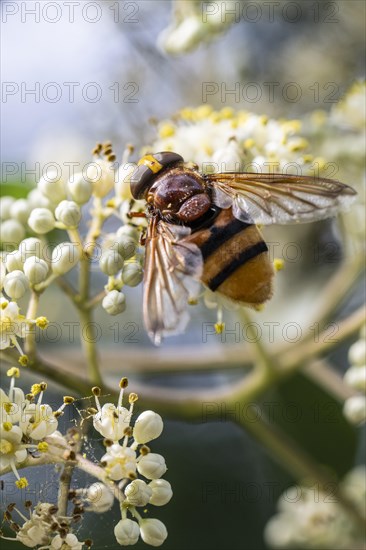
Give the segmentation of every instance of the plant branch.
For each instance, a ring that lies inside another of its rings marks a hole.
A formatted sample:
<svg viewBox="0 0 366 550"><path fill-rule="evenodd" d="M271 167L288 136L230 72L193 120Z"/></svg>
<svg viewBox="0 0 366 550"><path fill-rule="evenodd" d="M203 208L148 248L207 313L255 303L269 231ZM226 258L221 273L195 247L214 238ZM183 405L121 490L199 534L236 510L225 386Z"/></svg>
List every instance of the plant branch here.
<svg viewBox="0 0 366 550"><path fill-rule="evenodd" d="M239 415L239 423L248 431L266 448L280 465L292 473L295 479L308 481L310 479L324 487L334 487L334 478L312 458L309 454L302 449L290 438L281 430L271 424L271 426L257 415L255 410L253 410L253 415L256 419L256 423L249 420L251 416L248 412L255 407L249 405L246 415ZM333 491L339 503L352 517L357 524L364 530L365 528L365 519L353 502L346 498L338 486Z"/></svg>
<svg viewBox="0 0 366 550"><path fill-rule="evenodd" d="M31 362L35 359L37 352L36 347L35 332L35 328L34 326L26 331L25 342L25 352L28 356ZM37 316L37 312L39 303L39 294L33 290L32 290L30 298L26 315L26 319L34 320Z"/></svg>

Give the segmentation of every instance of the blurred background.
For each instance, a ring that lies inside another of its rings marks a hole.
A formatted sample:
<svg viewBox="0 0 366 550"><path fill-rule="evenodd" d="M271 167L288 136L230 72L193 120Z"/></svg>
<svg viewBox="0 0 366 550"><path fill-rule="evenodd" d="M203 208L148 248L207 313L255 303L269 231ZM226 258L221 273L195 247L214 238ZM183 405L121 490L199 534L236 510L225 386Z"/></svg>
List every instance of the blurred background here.
<svg viewBox="0 0 366 550"><path fill-rule="evenodd" d="M357 79L364 77L365 4L357 0L322 2L299 0L292 2L204 2L173 2L165 1L34 2L28 1L2 2L2 124L1 145L4 188L13 183L26 190L37 181L32 173L50 162L58 163L66 169L72 163L87 164L96 141L111 140L119 157L128 142L138 150L157 139L156 121L170 118L177 110L207 102L217 109L231 107L273 117L299 118L317 110L329 111ZM279 495L295 481L251 436L224 414L221 422L190 423L169 419L156 447L166 458L169 469L166 477L172 483L175 497L169 505L155 513L168 526L169 536L163 547L169 550L227 550L260 550L266 548L263 538L264 525L274 513ZM113 381L127 372L132 382L167 388L195 388L222 387L241 378L243 371L238 366L245 355L242 344L212 336L202 344L202 321L216 322L216 313L200 305L195 308L186 334L169 339L163 348L154 351L142 328L141 310L142 288L128 289L129 307L119 326L120 336L116 341L114 323L100 308L97 319L102 327L106 378ZM302 412L300 424L280 417L276 421L323 461L341 476L362 459L365 438L343 419L340 404L299 374L261 397L263 412L267 403L282 403L281 412L295 402ZM276 280L276 294L261 322L296 323L309 333L313 309L322 296L319 290L339 265L343 254L338 230L328 221L290 234L304 251L299 261L289 263L285 274ZM194 4L208 14L217 7L225 22L217 32L193 41L188 26L176 32L184 13L187 18ZM114 548L113 528L118 513L92 519L95 549ZM42 313L53 319L77 320L72 309L57 291L41 298ZM84 368L78 353L78 341L70 342L64 332L56 359ZM341 319L363 302L363 282L355 283L336 312ZM327 359L341 372L345 372L350 338ZM325 416L315 426L312 406L316 403L324 411L334 402L334 417ZM267 239L286 243L289 234L273 228ZM169 375L169 362L173 372L175 358L188 363L185 370ZM45 356L55 356L54 344L43 342ZM207 83L214 83L221 90L204 97ZM227 326L237 321L236 312L227 312ZM102 274L95 274L95 286L105 284ZM288 94L289 84L299 93L296 99ZM130 339L129 322L135 323L137 330ZM32 472L34 487L39 483L39 472ZM104 450L98 442L95 453L98 459ZM251 96L251 82L259 92L258 97ZM201 372L194 371L201 360L206 365ZM321 254L314 263L314 248ZM282 332L274 344L283 343ZM221 94L222 88L236 93ZM53 471L49 471L51 486Z"/></svg>

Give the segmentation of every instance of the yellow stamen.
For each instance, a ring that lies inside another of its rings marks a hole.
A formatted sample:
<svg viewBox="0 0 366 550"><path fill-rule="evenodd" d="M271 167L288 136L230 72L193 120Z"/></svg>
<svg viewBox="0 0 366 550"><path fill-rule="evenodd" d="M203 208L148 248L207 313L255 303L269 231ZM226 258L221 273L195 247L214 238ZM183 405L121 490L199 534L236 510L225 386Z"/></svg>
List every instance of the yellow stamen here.
<svg viewBox="0 0 366 550"><path fill-rule="evenodd" d="M12 377L19 378L20 374L19 368L15 367L11 367L7 372L7 376Z"/></svg>
<svg viewBox="0 0 366 550"><path fill-rule="evenodd" d="M216 334L220 334L224 331L225 327L225 323L221 322L219 322L214 325L214 326Z"/></svg>
<svg viewBox="0 0 366 550"><path fill-rule="evenodd" d="M13 451L13 447L12 443L4 439L3 438L0 442L0 454L3 455L9 454Z"/></svg>
<svg viewBox="0 0 366 550"><path fill-rule="evenodd" d="M169 137L174 136L176 131L174 126L170 123L169 122L165 122L164 124L163 122L159 128L159 135L161 138L165 138Z"/></svg>
<svg viewBox="0 0 366 550"><path fill-rule="evenodd" d="M28 360L29 360L27 355L24 354L20 356L18 360L19 364L24 367L28 365Z"/></svg>
<svg viewBox="0 0 366 550"><path fill-rule="evenodd" d="M36 324L39 328L44 329L49 325L49 322L47 318L43 316L36 318Z"/></svg>
<svg viewBox="0 0 366 550"><path fill-rule="evenodd" d="M10 432L13 426L14 425L10 422L5 422L2 425L3 428L5 430L3 431Z"/></svg>
<svg viewBox="0 0 366 550"><path fill-rule="evenodd" d="M41 384L33 384L31 387L31 394L34 396L41 392Z"/></svg>
<svg viewBox="0 0 366 550"><path fill-rule="evenodd" d="M21 478L15 482L15 484L19 489L26 488L28 485L28 480L24 477Z"/></svg>
<svg viewBox="0 0 366 550"><path fill-rule="evenodd" d="M38 451L43 453L47 452L49 447L48 443L44 442L40 442L37 446Z"/></svg>
<svg viewBox="0 0 366 550"><path fill-rule="evenodd" d="M276 258L273 260L273 264L275 271L280 271L284 269L284 260L279 258Z"/></svg>

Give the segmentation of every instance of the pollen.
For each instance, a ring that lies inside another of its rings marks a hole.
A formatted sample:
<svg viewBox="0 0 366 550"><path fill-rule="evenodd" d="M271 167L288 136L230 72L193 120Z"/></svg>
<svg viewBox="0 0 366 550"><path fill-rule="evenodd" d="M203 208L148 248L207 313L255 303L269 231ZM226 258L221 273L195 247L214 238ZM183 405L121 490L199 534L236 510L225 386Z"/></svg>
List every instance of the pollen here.
<svg viewBox="0 0 366 550"><path fill-rule="evenodd" d="M254 139L253 138L249 138L245 140L243 144L246 149L250 149L250 148L254 147L255 143Z"/></svg>
<svg viewBox="0 0 366 550"><path fill-rule="evenodd" d="M212 106L205 104L206 105L202 105L196 108L195 113L197 120L202 120L208 118L213 111L213 110Z"/></svg>
<svg viewBox="0 0 366 550"><path fill-rule="evenodd" d="M160 127L159 128L159 136L162 138L167 138L175 135L176 130L172 123L166 122L167 123L162 123Z"/></svg>
<svg viewBox="0 0 366 550"><path fill-rule="evenodd" d="M299 138L298 140L297 138L295 142L289 143L288 148L291 152L295 152L300 151L307 148L308 146L309 145L307 140L303 138Z"/></svg>
<svg viewBox="0 0 366 550"><path fill-rule="evenodd" d="M234 114L234 110L230 107L224 107L220 112L222 118L225 119L229 119L233 118Z"/></svg>
<svg viewBox="0 0 366 550"><path fill-rule="evenodd" d="M19 364L24 367L28 365L28 360L29 360L27 355L24 354L20 356L18 360Z"/></svg>
<svg viewBox="0 0 366 550"><path fill-rule="evenodd" d="M282 128L286 133L291 134L298 133L301 129L302 125L301 121L297 119L292 119L294 120L290 120L283 122L282 127Z"/></svg>
<svg viewBox="0 0 366 550"><path fill-rule="evenodd" d="M47 442L41 442L39 444L38 442L37 449L38 451L43 453L47 452L49 447Z"/></svg>
<svg viewBox="0 0 366 550"><path fill-rule="evenodd" d="M14 404L9 402L4 402L6 403L2 403L2 405L4 409L7 414L12 414L13 412L13 410Z"/></svg>
<svg viewBox="0 0 366 550"><path fill-rule="evenodd" d="M19 368L15 367L11 367L7 372L7 376L12 377L19 378L20 374Z"/></svg>
<svg viewBox="0 0 366 550"><path fill-rule="evenodd" d="M34 396L40 393L41 391L41 384L33 384L31 387L31 394Z"/></svg>
<svg viewBox="0 0 366 550"><path fill-rule="evenodd" d="M214 325L214 326L216 334L220 334L224 331L225 327L225 323L221 322L219 322Z"/></svg>
<svg viewBox="0 0 366 550"><path fill-rule="evenodd" d="M14 425L10 422L5 422L2 425L3 428L5 430L3 431L10 432L13 426Z"/></svg>
<svg viewBox="0 0 366 550"><path fill-rule="evenodd" d="M273 260L273 264L275 271L280 271L284 269L284 260L279 258L276 258Z"/></svg>
<svg viewBox="0 0 366 550"><path fill-rule="evenodd" d="M41 328L42 330L48 327L49 322L47 318L43 316L36 318L36 323L37 327Z"/></svg>
<svg viewBox="0 0 366 550"><path fill-rule="evenodd" d="M13 450L13 445L8 441L4 439L2 439L0 443L0 453L1 455L5 455L10 454Z"/></svg>
<svg viewBox="0 0 366 550"><path fill-rule="evenodd" d="M137 401L138 399L138 395L135 393L130 393L128 399L129 399L129 403L131 404Z"/></svg>
<svg viewBox="0 0 366 550"><path fill-rule="evenodd" d="M27 478L23 477L21 478L15 482L15 484L19 489L26 488L28 486L28 482Z"/></svg>

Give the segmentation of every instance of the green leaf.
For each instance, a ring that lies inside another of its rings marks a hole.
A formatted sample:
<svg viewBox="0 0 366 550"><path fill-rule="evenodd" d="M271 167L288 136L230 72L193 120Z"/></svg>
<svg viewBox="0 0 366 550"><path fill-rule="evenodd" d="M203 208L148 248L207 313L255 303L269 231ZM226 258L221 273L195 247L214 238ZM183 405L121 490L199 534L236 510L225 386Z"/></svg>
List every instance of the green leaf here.
<svg viewBox="0 0 366 550"><path fill-rule="evenodd" d="M0 196L11 196L17 199L20 198L25 198L34 186L29 183L23 182L12 182L10 183L1 183L0 190Z"/></svg>

